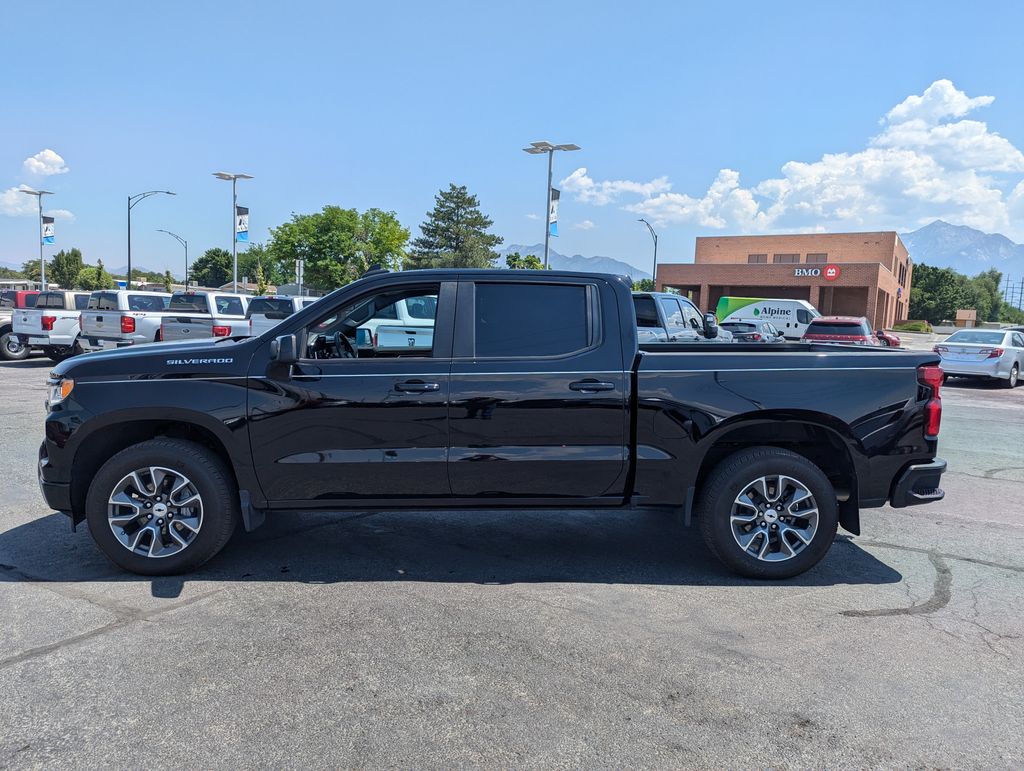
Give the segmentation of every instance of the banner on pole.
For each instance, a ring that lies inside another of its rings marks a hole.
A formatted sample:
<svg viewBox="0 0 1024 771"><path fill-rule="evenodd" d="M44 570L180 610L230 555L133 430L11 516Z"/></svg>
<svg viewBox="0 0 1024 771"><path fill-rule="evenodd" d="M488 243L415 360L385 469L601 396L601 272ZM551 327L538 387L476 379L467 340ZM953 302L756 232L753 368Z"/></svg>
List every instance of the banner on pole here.
<svg viewBox="0 0 1024 771"><path fill-rule="evenodd" d="M55 242L54 218L44 215L42 218L42 244L54 244Z"/></svg>
<svg viewBox="0 0 1024 771"><path fill-rule="evenodd" d="M549 214L548 223L549 221L549 231L551 236L558 236L557 228L558 210L560 195L560 190L552 188L550 192L551 194Z"/></svg>
<svg viewBox="0 0 1024 771"><path fill-rule="evenodd" d="M249 207L236 206L235 216L236 228L236 241L248 243L249 237Z"/></svg>

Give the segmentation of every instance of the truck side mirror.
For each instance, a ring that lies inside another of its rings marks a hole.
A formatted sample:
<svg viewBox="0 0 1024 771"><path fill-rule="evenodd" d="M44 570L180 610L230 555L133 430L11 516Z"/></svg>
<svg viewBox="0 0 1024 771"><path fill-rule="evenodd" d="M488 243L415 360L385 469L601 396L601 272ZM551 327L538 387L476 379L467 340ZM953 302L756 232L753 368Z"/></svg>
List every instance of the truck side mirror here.
<svg viewBox="0 0 1024 771"><path fill-rule="evenodd" d="M704 333L706 338L711 339L718 337L719 329L716 316L712 313L706 313L704 316Z"/></svg>
<svg viewBox="0 0 1024 771"><path fill-rule="evenodd" d="M298 360L296 335L292 334L290 335L283 335L271 341L270 346L270 354L272 359L283 364L295 364Z"/></svg>

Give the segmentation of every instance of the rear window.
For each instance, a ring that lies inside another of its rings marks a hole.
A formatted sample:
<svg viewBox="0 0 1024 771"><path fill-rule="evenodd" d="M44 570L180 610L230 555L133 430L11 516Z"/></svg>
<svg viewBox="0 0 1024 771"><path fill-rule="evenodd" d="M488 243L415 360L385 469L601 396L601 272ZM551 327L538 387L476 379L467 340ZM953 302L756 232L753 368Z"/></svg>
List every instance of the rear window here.
<svg viewBox="0 0 1024 771"><path fill-rule="evenodd" d="M168 309L174 311L182 311L203 313L207 313L209 310L207 294L201 293L196 293L192 292L188 293L175 293L170 299Z"/></svg>
<svg viewBox="0 0 1024 771"><path fill-rule="evenodd" d="M169 298L157 296L145 295L136 295L128 294L128 309L132 311L151 312L157 312L166 310Z"/></svg>
<svg viewBox="0 0 1024 771"><path fill-rule="evenodd" d="M112 311L118 310L117 295L113 292L96 292L91 295L88 304L88 310L94 310Z"/></svg>
<svg viewBox="0 0 1024 771"><path fill-rule="evenodd" d="M7 308L12 308L14 307L16 295L14 291L8 290L0 292L0 307Z"/></svg>
<svg viewBox="0 0 1024 771"><path fill-rule="evenodd" d="M245 316L250 317L257 315L275 314L282 318L292 314L293 310L293 304L291 298L256 298L250 301Z"/></svg>
<svg viewBox="0 0 1024 771"><path fill-rule="evenodd" d="M43 308L64 309L64 296L62 293L50 292L40 294L37 298L35 308Z"/></svg>
<svg viewBox="0 0 1024 771"><path fill-rule="evenodd" d="M658 315L654 299L649 296L633 296L638 328L661 328L661 324Z"/></svg>
<svg viewBox="0 0 1024 771"><path fill-rule="evenodd" d="M88 306L90 296L87 294L75 294L74 297L74 305L76 310L85 310Z"/></svg>
<svg viewBox="0 0 1024 771"><path fill-rule="evenodd" d="M216 306L218 315L238 316L240 317L245 315L245 310L241 298L226 296L216 296L214 299Z"/></svg>
<svg viewBox="0 0 1024 771"><path fill-rule="evenodd" d="M997 345L1002 343L1004 338L1004 333L995 331L965 331L956 332L946 340L946 342Z"/></svg>
<svg viewBox="0 0 1024 771"><path fill-rule="evenodd" d="M871 332L865 322L849 322L823 321L813 320L807 330L807 334L815 334L839 336L870 336Z"/></svg>
<svg viewBox="0 0 1024 771"><path fill-rule="evenodd" d="M436 317L437 309L437 298L433 296L410 297L405 300L407 311L410 317L414 319L425 320L432 320Z"/></svg>
<svg viewBox="0 0 1024 771"><path fill-rule="evenodd" d="M753 332L757 330L756 324L746 323L728 322L721 325L724 328L730 331L742 333Z"/></svg>
<svg viewBox="0 0 1024 771"><path fill-rule="evenodd" d="M24 304L24 308L31 308L35 307L39 296L38 294L28 294L23 296Z"/></svg>
<svg viewBox="0 0 1024 771"><path fill-rule="evenodd" d="M590 344L588 303L586 286L580 285L560 285L517 283L477 283L476 288L475 352L478 357L531 357L563 355L586 349Z"/></svg>

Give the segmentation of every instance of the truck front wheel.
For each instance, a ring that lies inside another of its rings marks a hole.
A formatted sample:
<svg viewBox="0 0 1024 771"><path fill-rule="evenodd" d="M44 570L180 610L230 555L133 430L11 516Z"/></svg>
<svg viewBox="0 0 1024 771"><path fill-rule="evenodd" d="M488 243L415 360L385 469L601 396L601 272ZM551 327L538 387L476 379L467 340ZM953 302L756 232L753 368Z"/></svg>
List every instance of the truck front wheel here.
<svg viewBox="0 0 1024 771"><path fill-rule="evenodd" d="M838 527L838 508L834 489L822 470L799 454L776 447L756 447L737 452L723 460L712 472L703 487L697 512L701 533L711 552L730 569L745 577L763 579L785 579L800 574L817 564L829 550Z"/></svg>
<svg viewBox="0 0 1024 771"><path fill-rule="evenodd" d="M103 552L121 568L143 575L171 575L194 570L218 553L227 543L240 518L237 488L230 470L216 454L195 442L166 438L157 438L128 447L112 457L102 466L90 485L86 501L86 517L91 535Z"/></svg>

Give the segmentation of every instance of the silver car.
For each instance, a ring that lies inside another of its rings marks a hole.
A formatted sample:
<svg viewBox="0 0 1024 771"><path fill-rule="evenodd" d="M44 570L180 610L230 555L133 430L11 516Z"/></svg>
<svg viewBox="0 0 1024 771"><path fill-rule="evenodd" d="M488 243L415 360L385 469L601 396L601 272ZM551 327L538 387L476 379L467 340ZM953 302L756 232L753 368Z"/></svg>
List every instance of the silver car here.
<svg viewBox="0 0 1024 771"><path fill-rule="evenodd" d="M1024 333L1018 331L965 329L956 332L932 349L939 354L943 371L948 376L982 378L999 380L1007 389L1017 386L1021 370L1024 366Z"/></svg>

